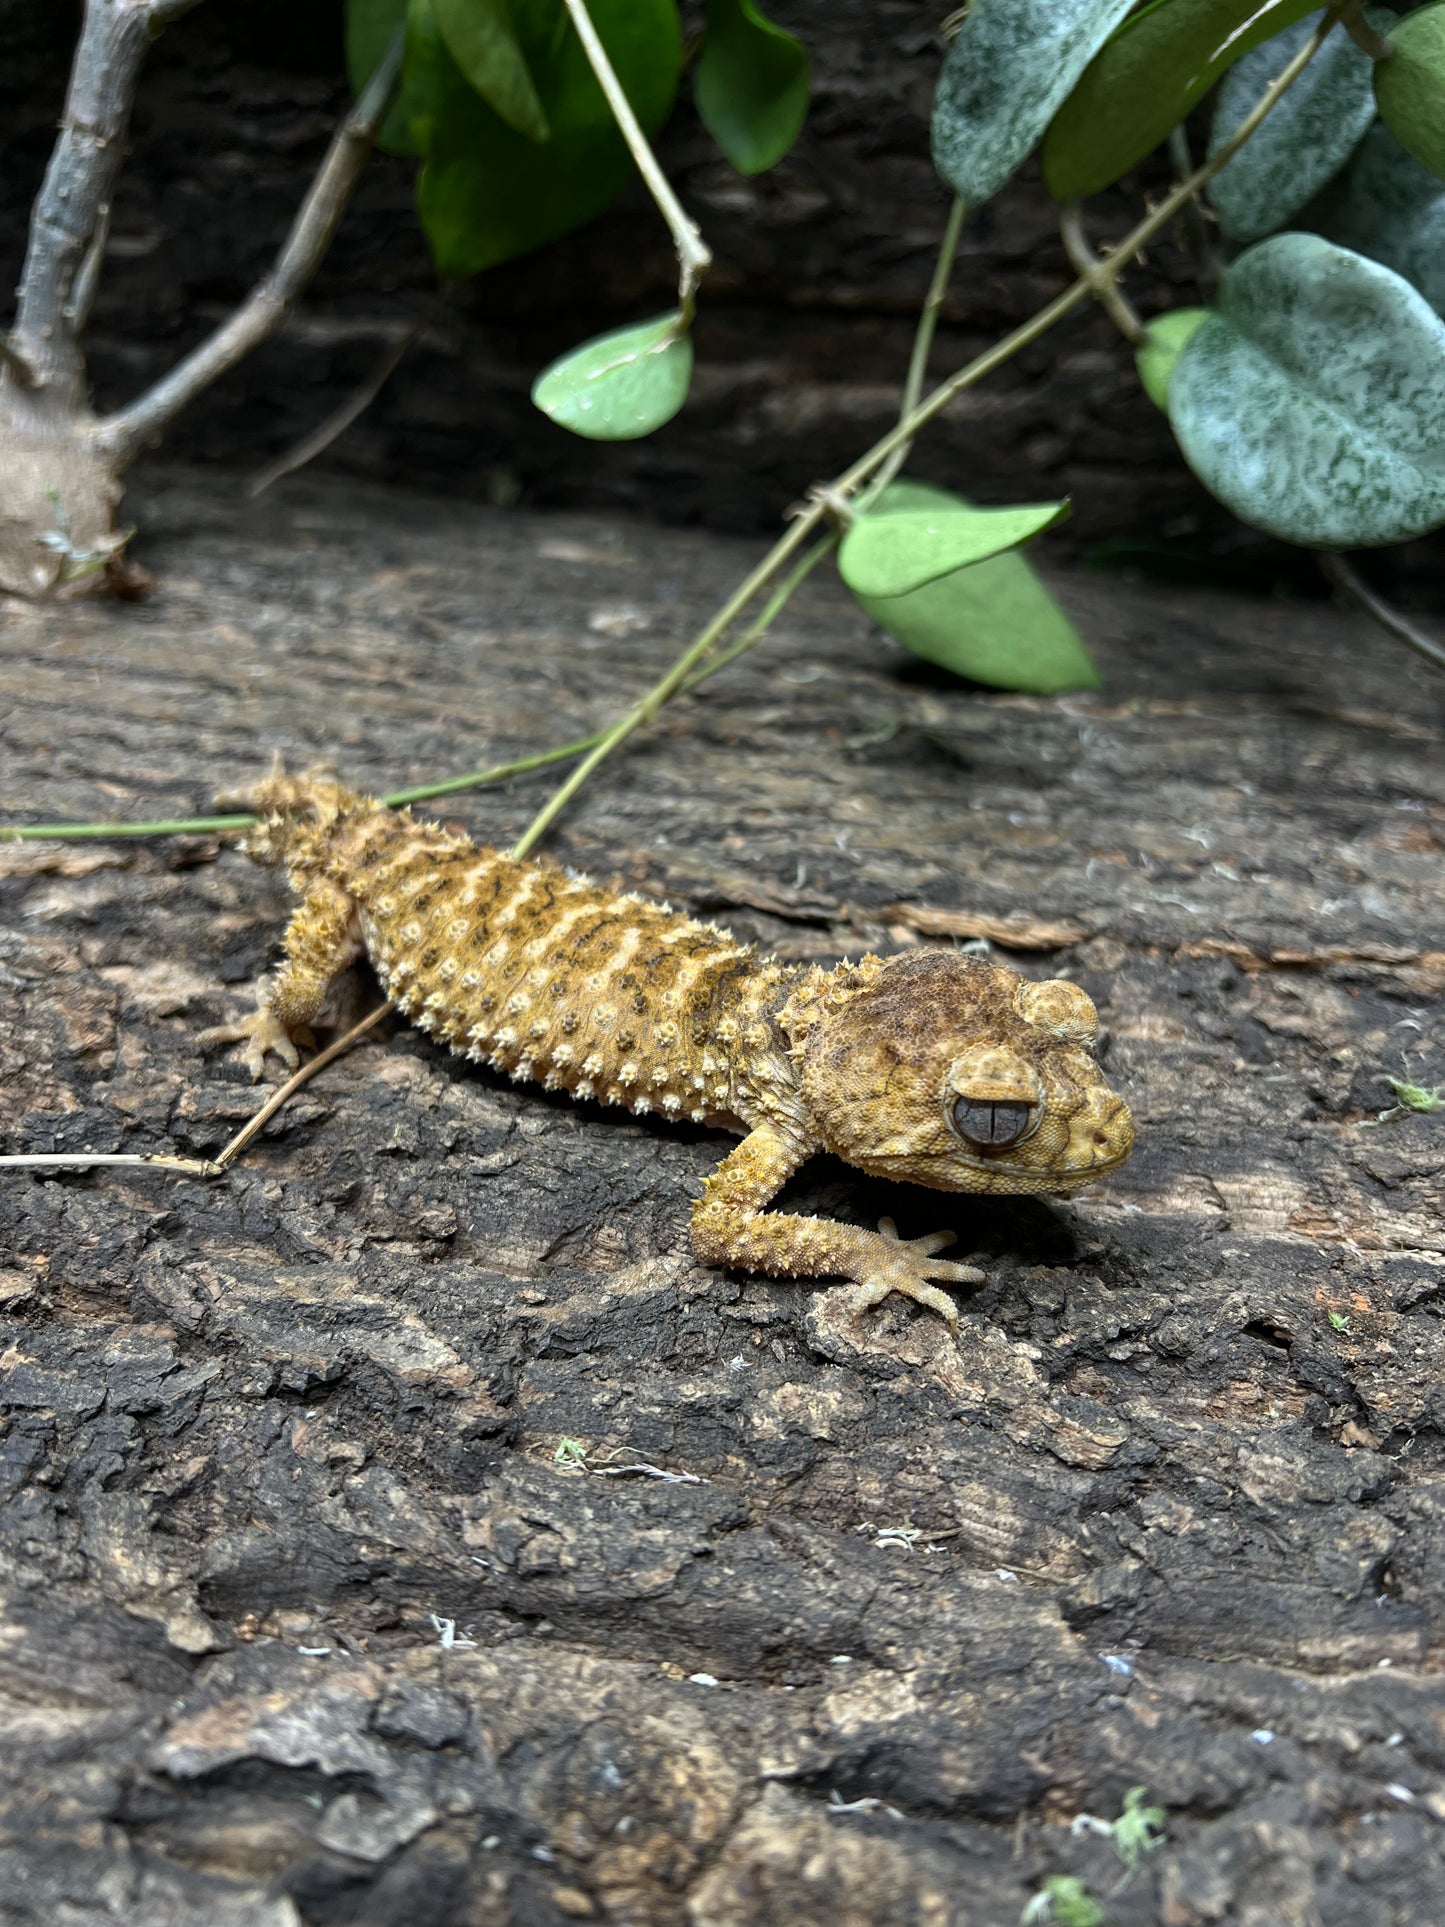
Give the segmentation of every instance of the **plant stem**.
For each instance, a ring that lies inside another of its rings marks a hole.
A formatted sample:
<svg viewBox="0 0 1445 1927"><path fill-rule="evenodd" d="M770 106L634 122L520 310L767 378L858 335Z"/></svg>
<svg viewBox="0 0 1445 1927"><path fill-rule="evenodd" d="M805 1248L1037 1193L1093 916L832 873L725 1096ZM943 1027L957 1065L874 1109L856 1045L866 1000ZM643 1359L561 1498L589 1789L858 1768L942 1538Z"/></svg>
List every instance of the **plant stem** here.
<svg viewBox="0 0 1445 1927"><path fill-rule="evenodd" d="M1364 15L1358 0L1350 0L1350 4L1344 6L1341 16L1345 29L1356 45L1377 63L1392 58L1396 50L1390 40L1377 32Z"/></svg>
<svg viewBox="0 0 1445 1927"><path fill-rule="evenodd" d="M785 605L807 577L836 547L840 538L836 531L830 531L813 546L784 578L752 623L726 647L707 657L684 682L681 693L688 693L739 657L763 638Z"/></svg>
<svg viewBox="0 0 1445 1927"><path fill-rule="evenodd" d="M1332 8L1305 46L1273 80L1231 137L1141 221L1089 278L1077 280L1040 311L931 392L836 480L811 495L808 505L669 670L604 736L537 814L512 850L515 857L528 854L598 765L670 699L756 595L760 593L830 512L830 504L851 495L899 449L906 449L921 428L965 390L980 381L1114 279L1245 142L1317 52L1338 19L1338 8Z"/></svg>
<svg viewBox="0 0 1445 1927"><path fill-rule="evenodd" d="M224 1167L215 1161L188 1159L167 1154L104 1154L75 1153L71 1154L6 1154L0 1157L0 1169L84 1169L98 1166L153 1167L188 1175L215 1177L223 1174Z"/></svg>
<svg viewBox="0 0 1445 1927"><path fill-rule="evenodd" d="M1383 599L1358 573L1343 554L1335 551L1317 551L1315 559L1327 581L1348 600L1358 604L1385 630L1405 643L1437 668L1445 670L1445 646L1414 625L1405 615Z"/></svg>
<svg viewBox="0 0 1445 1927"><path fill-rule="evenodd" d="M274 1114L284 1105L297 1090L377 1025L394 1008L389 1000L384 1000L349 1030L301 1066L285 1083L270 1095L262 1106L232 1138L214 1160L216 1174L222 1174L230 1164L255 1138Z"/></svg>
<svg viewBox="0 0 1445 1927"><path fill-rule="evenodd" d="M1221 269L1203 209L1196 198L1181 210L1179 227L1182 243L1191 260L1201 298L1207 301L1216 293L1221 276ZM1169 153L1178 177L1184 179L1194 170L1187 128L1183 122L1170 131Z"/></svg>
<svg viewBox="0 0 1445 1927"><path fill-rule="evenodd" d="M232 815L127 823L89 823L25 825L0 828L0 843L34 840L75 840L133 838L154 836L217 833L248 828L257 821L253 814Z"/></svg>
<svg viewBox="0 0 1445 1927"><path fill-rule="evenodd" d="M255 814L241 813L228 815L129 823L74 823L26 825L0 828L0 843L41 840L86 840L232 832L251 828L257 821ZM396 808L469 789L489 786L585 752L601 740L602 731L584 739L451 779L398 792L380 799L386 807Z"/></svg>
<svg viewBox="0 0 1445 1927"><path fill-rule="evenodd" d="M930 282L917 323L900 406L900 420L915 410L921 395L937 321L947 290L966 213L965 203L957 196L951 205ZM682 685L684 693L743 654L763 638L798 587L838 545L842 532L835 528L814 545L791 570L752 623L729 646L705 657ZM876 500L906 461L911 445L905 444L894 451L860 497L859 509Z"/></svg>
<svg viewBox="0 0 1445 1927"><path fill-rule="evenodd" d="M655 156L625 94L583 0L564 0L566 9L620 131L670 231L679 264L679 291L680 329L686 331L694 314L696 288L713 259L700 231L682 207Z"/></svg>
<svg viewBox="0 0 1445 1927"><path fill-rule="evenodd" d="M595 768L623 741L646 722L682 687L690 674L758 593L768 586L782 565L805 541L824 513L822 505L813 505L791 525L766 558L745 579L667 673L616 724L604 732L593 749L535 817L510 852L515 859L527 855Z"/></svg>
<svg viewBox="0 0 1445 1927"><path fill-rule="evenodd" d="M48 840L101 840L240 831L256 824L255 814L239 813L231 815L130 823L122 822L64 823L0 827L0 843ZM602 742L605 732L599 731L588 737L453 778L393 793L379 799L386 808L398 808L473 789L488 787L586 753ZM695 688L758 641L802 581L834 547L836 538L830 535L815 545L783 582L753 624L725 650L698 666L684 685L687 690Z"/></svg>
<svg viewBox="0 0 1445 1927"><path fill-rule="evenodd" d="M380 800L388 807L401 807L474 788L490 786L542 767L583 754L601 740L602 732L596 732L590 737L462 776L392 794Z"/></svg>
<svg viewBox="0 0 1445 1927"><path fill-rule="evenodd" d="M387 347L371 372L351 396L281 455L267 464L252 477L245 491L254 500L280 480L306 466L340 438L373 403L417 337L421 324L415 321Z"/></svg>
<svg viewBox="0 0 1445 1927"><path fill-rule="evenodd" d="M273 266L239 309L175 368L130 405L95 426L97 445L123 468L193 400L272 332L307 286L328 249L365 164L396 85L402 60L403 32L399 29L351 112L338 128Z"/></svg>
<svg viewBox="0 0 1445 1927"><path fill-rule="evenodd" d="M1108 316L1131 346L1137 347L1144 340L1145 326L1113 278L1102 277L1099 272L1104 263L1091 246L1084 227L1080 205L1075 201L1063 208L1060 214L1060 231L1065 251L1077 274L1090 285Z"/></svg>
<svg viewBox="0 0 1445 1927"><path fill-rule="evenodd" d="M382 800L396 807L494 783L579 753L587 756L533 820L514 847L516 857L528 853L602 760L680 689L690 688L729 662L759 638L793 590L833 547L835 538L826 535L796 567L742 637L713 657L710 652L757 594L764 590L827 514L826 502L814 500L726 602L666 675L613 726L581 741L440 783L396 793ZM1040 336L1095 291L1081 278L1018 328L901 415L900 421L833 484L830 492L847 496L909 444L920 428L954 398ZM1338 18L1333 9L1300 53L1281 71L1227 142L1184 180L1098 266L1097 279L1111 281L1245 142L1313 56ZM0 831L0 841L91 838L216 832L249 827L255 817L243 815L139 824L28 825ZM927 363L927 342L920 351L916 342L908 380ZM1421 650L1433 659L1433 644Z"/></svg>
<svg viewBox="0 0 1445 1927"><path fill-rule="evenodd" d="M931 279L918 320L903 391L899 418L905 418L913 412L921 398L937 322L946 295L967 210L962 198L955 197L950 208ZM910 444L904 444L889 456L869 487L864 505L877 499L902 468L910 451Z"/></svg>
<svg viewBox="0 0 1445 1927"><path fill-rule="evenodd" d="M85 371L77 329L72 322L75 284L110 202L121 163L140 70L150 47L152 28L149 0L86 0L60 130L34 207L12 338L13 349L29 372L28 386L45 394L49 408L76 415L85 409Z"/></svg>
<svg viewBox="0 0 1445 1927"><path fill-rule="evenodd" d="M1134 259L1242 146L1314 56L1337 20L1338 10L1333 8L1306 44L1266 88L1259 101L1225 143L1179 184L1099 263L1096 279L1110 282ZM988 351L936 388L910 415L863 456L831 487L847 494L900 443L908 440L960 393L1044 333L1096 291L1090 283L1080 279Z"/></svg>

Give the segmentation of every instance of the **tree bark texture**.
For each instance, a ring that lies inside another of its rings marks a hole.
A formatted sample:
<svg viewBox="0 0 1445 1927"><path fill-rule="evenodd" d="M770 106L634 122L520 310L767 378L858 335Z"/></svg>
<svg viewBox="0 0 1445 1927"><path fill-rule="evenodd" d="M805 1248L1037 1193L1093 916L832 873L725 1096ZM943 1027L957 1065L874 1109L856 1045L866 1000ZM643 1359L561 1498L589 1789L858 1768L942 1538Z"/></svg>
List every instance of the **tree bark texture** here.
<svg viewBox="0 0 1445 1927"><path fill-rule="evenodd" d="M1079 579L1059 583L1109 677L1104 693L1047 700L983 693L907 662L824 580L808 585L773 637L602 769L550 844L554 857L690 906L797 959L991 934L1002 959L1088 988L1141 1135L1133 1163L1071 1204L926 1196L820 1161L791 1187L798 1205L915 1234L952 1222L989 1277L963 1305L963 1337L900 1304L851 1325L842 1291L704 1270L689 1253L688 1206L726 1144L712 1134L575 1107L468 1067L398 1023L308 1086L225 1181L2 1173L0 1921L34 1923L629 1923L631 1927L998 1927L1058 1872L1083 1876L1121 1927L1437 1927L1445 1884L1445 1235L1441 1115L1393 1118L1388 1074L1439 1083L1445 957L1445 707L1438 678L1350 615ZM753 545L586 516L505 514L306 478L243 512L208 474L154 477L141 508L162 590L144 605L9 607L0 630L0 734L12 817L159 816L196 811L280 751L384 790L581 735L649 682L751 561ZM280 882L209 838L1 849L0 1122L7 1150L217 1150L258 1101L235 1067L197 1054L195 1032L242 1009L288 909ZM1168 1809L1168 1841L1133 1880L1079 1812L1111 1818L1135 1784ZM512 839L545 792L533 782L439 806L484 839Z"/></svg>

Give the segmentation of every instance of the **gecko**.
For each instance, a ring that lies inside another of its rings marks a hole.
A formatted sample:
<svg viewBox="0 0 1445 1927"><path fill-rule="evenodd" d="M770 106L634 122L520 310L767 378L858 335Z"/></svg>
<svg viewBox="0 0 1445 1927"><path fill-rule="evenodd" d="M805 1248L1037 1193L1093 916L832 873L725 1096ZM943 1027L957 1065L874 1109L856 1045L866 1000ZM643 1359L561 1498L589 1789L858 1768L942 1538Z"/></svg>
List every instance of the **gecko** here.
<svg viewBox="0 0 1445 1927"><path fill-rule="evenodd" d="M258 815L240 847L259 864L283 868L298 899L277 971L262 981L250 1016L201 1033L199 1045L234 1043L254 1082L273 1053L294 1070L298 1038L326 1016L333 982L364 954L396 1009L466 1059L573 1096L735 1132L743 1139L708 1177L691 1215L691 1243L699 1262L786 1276L851 1280L855 1316L897 1293L935 1311L957 1330L957 1305L941 1286L984 1282L978 1268L936 1256L954 1240L947 1230L904 1241L888 1218L875 1230L767 1208L790 1178L815 1153L830 1152L866 1172L955 1193L1066 1193L1119 1167L1133 1148L1132 1115L1095 1063L1098 1017L1088 994L1068 980L1034 981L968 953L927 947L827 967L786 963L655 901L610 889L552 863L519 860L352 790L327 773L290 777L278 766L266 780L219 803Z"/></svg>

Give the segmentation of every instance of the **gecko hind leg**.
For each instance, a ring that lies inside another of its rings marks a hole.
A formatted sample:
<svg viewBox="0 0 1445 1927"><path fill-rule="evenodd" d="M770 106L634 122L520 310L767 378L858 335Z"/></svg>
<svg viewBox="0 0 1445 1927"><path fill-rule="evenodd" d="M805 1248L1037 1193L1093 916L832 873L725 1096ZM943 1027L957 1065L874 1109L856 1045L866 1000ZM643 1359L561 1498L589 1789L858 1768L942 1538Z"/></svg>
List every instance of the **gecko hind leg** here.
<svg viewBox="0 0 1445 1927"><path fill-rule="evenodd" d="M285 958L275 974L258 985L256 1009L246 1018L201 1032L195 1041L202 1047L228 1042L241 1045L234 1055L247 1069L254 1083L263 1076L267 1054L275 1054L293 1072L300 1064L297 1042L314 1045L310 1027L322 1013L333 983L364 949L354 901L339 885L325 878L314 883L294 913L284 939Z"/></svg>

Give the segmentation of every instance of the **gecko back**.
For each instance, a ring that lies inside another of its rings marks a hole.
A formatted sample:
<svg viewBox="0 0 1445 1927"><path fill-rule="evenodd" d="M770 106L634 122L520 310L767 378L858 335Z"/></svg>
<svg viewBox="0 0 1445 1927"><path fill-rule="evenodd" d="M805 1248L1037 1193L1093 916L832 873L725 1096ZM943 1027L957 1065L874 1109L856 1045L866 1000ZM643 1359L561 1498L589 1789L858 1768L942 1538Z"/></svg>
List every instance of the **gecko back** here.
<svg viewBox="0 0 1445 1927"><path fill-rule="evenodd" d="M302 902L287 937L288 970L312 954L327 981L364 949L386 993L413 1022L462 1055L580 1097L626 1104L635 1111L737 1126L736 1103L744 1100L727 1045L766 1025L765 1006L780 1001L791 973L727 934L639 896L613 891L553 865L515 860L326 780L276 775L245 799L263 818L243 847L261 862L283 864ZM312 1020L319 1006L300 1016L282 973L270 1001L289 1026Z"/></svg>

